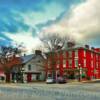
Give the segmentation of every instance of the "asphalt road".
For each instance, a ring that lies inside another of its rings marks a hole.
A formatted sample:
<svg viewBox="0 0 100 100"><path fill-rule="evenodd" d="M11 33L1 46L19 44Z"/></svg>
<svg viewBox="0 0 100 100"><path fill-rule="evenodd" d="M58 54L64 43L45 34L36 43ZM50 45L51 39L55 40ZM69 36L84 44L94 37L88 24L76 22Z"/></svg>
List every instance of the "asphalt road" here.
<svg viewBox="0 0 100 100"><path fill-rule="evenodd" d="M100 100L100 83L84 83L80 84L79 82L79 84L75 83L77 84L72 83L74 84L46 84L42 83L38 84L34 83L36 84L0 84L0 100Z"/></svg>

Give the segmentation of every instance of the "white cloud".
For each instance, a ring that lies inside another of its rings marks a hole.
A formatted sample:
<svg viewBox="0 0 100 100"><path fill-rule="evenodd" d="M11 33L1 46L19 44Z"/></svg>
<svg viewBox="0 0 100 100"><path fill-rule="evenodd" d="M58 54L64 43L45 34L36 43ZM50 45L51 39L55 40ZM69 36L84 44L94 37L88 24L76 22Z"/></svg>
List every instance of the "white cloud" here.
<svg viewBox="0 0 100 100"><path fill-rule="evenodd" d="M56 23L53 25L49 27L44 30L43 29L43 33L45 30L45 34L47 32L51 33L49 32L53 33L57 32L57 33L59 32L62 36L62 34L69 35L75 39L79 42L84 42L84 43L92 39L93 38L98 38L96 37L100 36L100 10L99 12L100 6L99 2L100 0L86 0L86 1L72 7L69 12L71 12L68 14L70 15L66 14L67 16L64 16L64 17L60 22Z"/></svg>
<svg viewBox="0 0 100 100"><path fill-rule="evenodd" d="M32 10L24 12L20 12L15 10L12 10L12 13L15 14L14 18L16 21L24 23L24 24L29 26L31 28L26 32L19 27L19 28L16 33L12 33L12 34L7 32L3 32L4 34L15 42L17 42L12 45L15 45L16 43L21 44L19 43L24 43L25 47L26 45L27 51L31 52L33 48L34 49L38 47L39 48L38 46L42 45L42 44L38 37L33 37L32 34L33 34L32 31L33 28L36 29L36 30L39 34L39 31L35 25L39 24L44 23L50 20L55 20L59 15L60 14L64 11L63 7L59 4L56 4L56 2L54 3L50 3L49 5L45 5L44 8L44 12L40 11L39 12L33 11ZM16 16L17 14L17 18Z"/></svg>
<svg viewBox="0 0 100 100"><path fill-rule="evenodd" d="M40 12L33 11L29 10L31 11L21 12L20 13L16 11L13 11L13 13L18 13L21 18L21 22L22 20L24 24L25 23L27 25L31 27L35 27L36 24L44 23L48 21L49 20L55 20L59 15L60 14L64 11L64 9L59 3L53 2L47 5L44 5L44 9L43 7L44 11L38 11ZM20 20L20 18L15 18L16 20Z"/></svg>
<svg viewBox="0 0 100 100"><path fill-rule="evenodd" d="M37 38L39 37L34 37L31 35L29 34L31 33L27 34L29 33L25 34L25 32L17 33L19 34L15 34L7 33L6 31L5 35L12 39L14 42L19 44L22 43L24 44L26 48L28 53L31 53L32 51L32 49L36 48L38 44L39 46L41 43L41 41Z"/></svg>
<svg viewBox="0 0 100 100"><path fill-rule="evenodd" d="M99 0L86 0L86 1L81 3L77 5L73 5L73 6L70 10L68 15L68 11L65 12L67 13L62 20L54 24L49 27L47 27L39 34L44 33L50 33L48 34L54 33L58 33L62 36L63 35L72 37L78 41L79 42L84 42L84 43L89 41L90 40L94 38L100 37L100 10L99 12L100 7ZM41 41L37 38L39 37L33 37L32 35L32 31L31 29L32 27L35 28L35 25L40 23L44 23L49 20L55 20L58 15L64 10L60 5L51 4L51 5L43 7L45 8L45 11L43 12L34 12L30 11L30 12L18 13L21 18L22 19L16 17L16 20L21 21L25 24L31 27L30 28L28 31L29 32L24 32L24 31L19 29L15 36L15 34L13 34L5 32L6 37L7 36L18 43L19 43L23 42L26 46L30 53L31 49L38 47L36 46L41 44ZM17 13L16 11L15 13Z"/></svg>
<svg viewBox="0 0 100 100"><path fill-rule="evenodd" d="M82 35L86 38L86 37L91 38L100 34L100 10L99 12L100 7L99 0L87 0L87 1L79 5L72 9L72 14L68 21L68 25L69 29L73 32L76 32Z"/></svg>

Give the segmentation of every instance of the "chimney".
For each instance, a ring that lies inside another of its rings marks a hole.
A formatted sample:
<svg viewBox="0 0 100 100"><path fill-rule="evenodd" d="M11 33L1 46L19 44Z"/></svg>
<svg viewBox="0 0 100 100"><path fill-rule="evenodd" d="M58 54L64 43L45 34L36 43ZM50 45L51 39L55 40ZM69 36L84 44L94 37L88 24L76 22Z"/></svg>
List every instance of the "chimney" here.
<svg viewBox="0 0 100 100"><path fill-rule="evenodd" d="M69 42L71 41L67 42L67 46L70 48L75 46L75 43L73 42Z"/></svg>
<svg viewBox="0 0 100 100"><path fill-rule="evenodd" d="M23 55L26 56L26 54Z"/></svg>
<svg viewBox="0 0 100 100"><path fill-rule="evenodd" d="M85 48L89 49L89 45L85 45Z"/></svg>
<svg viewBox="0 0 100 100"><path fill-rule="evenodd" d="M35 54L37 55L41 55L42 54L41 50L35 50Z"/></svg>
<svg viewBox="0 0 100 100"><path fill-rule="evenodd" d="M95 50L95 48L93 47L91 47L91 50Z"/></svg>

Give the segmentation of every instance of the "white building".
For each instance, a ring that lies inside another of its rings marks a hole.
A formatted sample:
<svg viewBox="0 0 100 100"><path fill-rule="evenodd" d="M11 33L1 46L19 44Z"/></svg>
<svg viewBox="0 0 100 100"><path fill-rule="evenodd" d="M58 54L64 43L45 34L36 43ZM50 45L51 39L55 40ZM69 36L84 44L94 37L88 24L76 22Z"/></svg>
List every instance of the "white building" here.
<svg viewBox="0 0 100 100"><path fill-rule="evenodd" d="M13 71L11 72L15 73L11 76L13 76L13 79L20 80L24 82L28 82L39 81L40 80L41 81L45 79L44 63L45 60L41 52L42 51L36 50L35 54L27 55L25 55L21 57L22 61L22 62L19 66L15 67L13 67ZM19 76L18 74L19 72Z"/></svg>

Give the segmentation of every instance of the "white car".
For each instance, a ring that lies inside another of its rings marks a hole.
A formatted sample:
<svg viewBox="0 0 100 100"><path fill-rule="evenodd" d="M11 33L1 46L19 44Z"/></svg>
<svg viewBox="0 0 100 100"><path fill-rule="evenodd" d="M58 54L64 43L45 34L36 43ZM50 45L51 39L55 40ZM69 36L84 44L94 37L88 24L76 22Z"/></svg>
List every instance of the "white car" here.
<svg viewBox="0 0 100 100"><path fill-rule="evenodd" d="M48 84L53 83L55 83L54 79L52 77L48 77L46 80L47 85Z"/></svg>

